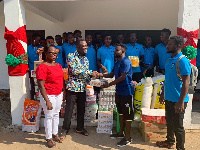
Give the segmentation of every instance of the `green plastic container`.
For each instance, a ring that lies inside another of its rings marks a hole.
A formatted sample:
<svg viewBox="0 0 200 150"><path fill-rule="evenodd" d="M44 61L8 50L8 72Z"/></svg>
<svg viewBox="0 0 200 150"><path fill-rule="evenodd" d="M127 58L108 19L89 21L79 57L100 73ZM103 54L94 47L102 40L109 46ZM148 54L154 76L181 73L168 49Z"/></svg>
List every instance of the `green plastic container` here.
<svg viewBox="0 0 200 150"><path fill-rule="evenodd" d="M116 122L117 120L116 127L116 132L119 133L120 131L120 124L119 117L119 113L117 111L117 117ZM124 133L126 133L126 127L125 125Z"/></svg>

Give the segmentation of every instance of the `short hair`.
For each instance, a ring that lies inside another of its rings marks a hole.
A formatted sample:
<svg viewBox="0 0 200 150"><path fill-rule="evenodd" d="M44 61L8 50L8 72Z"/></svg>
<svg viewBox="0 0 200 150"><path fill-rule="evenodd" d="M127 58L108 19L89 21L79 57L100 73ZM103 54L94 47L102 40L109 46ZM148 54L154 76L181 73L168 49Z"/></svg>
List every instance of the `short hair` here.
<svg viewBox="0 0 200 150"><path fill-rule="evenodd" d="M44 46L44 53L47 53L48 51L51 47L56 48L53 46Z"/></svg>
<svg viewBox="0 0 200 150"><path fill-rule="evenodd" d="M181 49L183 47L184 43L184 38L181 36L174 36L170 37L170 40L174 40L174 42L177 46L180 45Z"/></svg>
<svg viewBox="0 0 200 150"><path fill-rule="evenodd" d="M32 38L33 39L37 38L35 37L40 37L41 39L41 36L37 33L33 33Z"/></svg>
<svg viewBox="0 0 200 150"><path fill-rule="evenodd" d="M95 38L97 35L102 35L101 32L96 32L95 34Z"/></svg>
<svg viewBox="0 0 200 150"><path fill-rule="evenodd" d="M73 36L75 35L71 32L68 32L67 35L73 35Z"/></svg>
<svg viewBox="0 0 200 150"><path fill-rule="evenodd" d="M165 28L161 30L161 32L165 32L166 33L170 36L171 35L171 31L169 29Z"/></svg>
<svg viewBox="0 0 200 150"><path fill-rule="evenodd" d="M118 33L117 36L121 35L125 36L124 35L123 33Z"/></svg>
<svg viewBox="0 0 200 150"><path fill-rule="evenodd" d="M85 41L86 40L82 38L78 38L76 41L76 45L79 45L81 41Z"/></svg>
<svg viewBox="0 0 200 150"><path fill-rule="evenodd" d="M90 35L93 36L91 35L93 34L89 33L85 35L85 37Z"/></svg>
<svg viewBox="0 0 200 150"><path fill-rule="evenodd" d="M129 36L132 34L135 34L137 38L137 32L134 31L130 33Z"/></svg>
<svg viewBox="0 0 200 150"><path fill-rule="evenodd" d="M115 46L121 46L121 47L124 53L125 51L126 53L127 48L125 44L118 44Z"/></svg>
<svg viewBox="0 0 200 150"><path fill-rule="evenodd" d="M108 36L110 36L112 38L111 34L107 34L109 33L105 34L104 39Z"/></svg>
<svg viewBox="0 0 200 150"><path fill-rule="evenodd" d="M63 35L67 34L66 35L69 33L65 32L64 31Z"/></svg>
<svg viewBox="0 0 200 150"><path fill-rule="evenodd" d="M148 37L150 37L152 40L152 36L150 35L146 35L145 38Z"/></svg>
<svg viewBox="0 0 200 150"><path fill-rule="evenodd" d="M47 35L46 40L49 39L53 39L54 40L53 36L48 36Z"/></svg>
<svg viewBox="0 0 200 150"><path fill-rule="evenodd" d="M57 35L54 37L61 37L61 35Z"/></svg>
<svg viewBox="0 0 200 150"><path fill-rule="evenodd" d="M79 30L75 30L74 32L74 36L76 33L81 33L79 34L83 33Z"/></svg>

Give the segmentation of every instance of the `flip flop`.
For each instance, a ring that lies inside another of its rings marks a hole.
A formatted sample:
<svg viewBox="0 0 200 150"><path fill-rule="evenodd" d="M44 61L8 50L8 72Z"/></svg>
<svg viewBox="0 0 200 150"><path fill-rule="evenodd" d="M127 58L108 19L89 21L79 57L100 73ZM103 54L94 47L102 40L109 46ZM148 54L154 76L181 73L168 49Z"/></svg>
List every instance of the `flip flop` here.
<svg viewBox="0 0 200 150"><path fill-rule="evenodd" d="M76 128L76 133L83 134L81 135L88 136L89 134L86 129L81 130L83 131L78 131Z"/></svg>
<svg viewBox="0 0 200 150"><path fill-rule="evenodd" d="M53 140L57 142L62 143L64 139L64 137L60 137L57 135L53 135Z"/></svg>
<svg viewBox="0 0 200 150"><path fill-rule="evenodd" d="M50 139L46 139L48 147L51 148L56 147L56 143L54 142L52 138Z"/></svg>

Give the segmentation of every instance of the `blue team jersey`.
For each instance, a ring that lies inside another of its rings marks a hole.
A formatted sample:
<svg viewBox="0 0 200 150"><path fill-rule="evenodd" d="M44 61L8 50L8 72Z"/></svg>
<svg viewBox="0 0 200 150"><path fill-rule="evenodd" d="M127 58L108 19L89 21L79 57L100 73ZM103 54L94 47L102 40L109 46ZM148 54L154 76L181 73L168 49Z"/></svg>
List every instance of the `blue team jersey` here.
<svg viewBox="0 0 200 150"><path fill-rule="evenodd" d="M37 54L36 53L38 49L39 48L43 47L41 46L34 47L32 44L27 47L28 59L29 70L32 71L30 70L34 70L34 61L39 61L39 55Z"/></svg>
<svg viewBox="0 0 200 150"><path fill-rule="evenodd" d="M96 52L93 45L89 46L88 47L86 57L88 58L89 62L89 70L96 71L97 71L98 67L97 69L97 65Z"/></svg>
<svg viewBox="0 0 200 150"><path fill-rule="evenodd" d="M170 57L166 63L165 68L165 77L164 90L165 100L171 101L173 102L177 102L179 101L180 93L181 95L182 82L179 78L176 71L176 63L178 59L182 54L183 53L180 53L175 56L176 57L171 58ZM179 62L180 72L181 76L188 75L192 74L191 73L191 65L189 60L185 57L182 57ZM189 97L187 93L185 100L184 101L184 102L188 102L189 101Z"/></svg>
<svg viewBox="0 0 200 150"><path fill-rule="evenodd" d="M140 59L141 56L145 54L142 53L144 52L143 47L141 44L135 43L135 45L133 46L129 43L130 44L126 44L127 48L126 53L125 52L126 57L131 56L136 56ZM141 72L141 70L140 66L138 67L132 67L132 69L133 73L140 72Z"/></svg>
<svg viewBox="0 0 200 150"><path fill-rule="evenodd" d="M76 50L76 45L74 45L76 44L72 45L68 42L69 43L64 43L62 47L63 51L64 59L64 67L67 68L67 66L66 59L69 53L74 53Z"/></svg>
<svg viewBox="0 0 200 150"><path fill-rule="evenodd" d="M116 85L116 93L120 95L126 96L131 95L133 95L134 91L134 89L132 81L132 64L130 60L126 57L124 57L120 60L115 62L115 64L112 72L114 72L115 78L116 79L120 77L122 72L127 74L125 80L124 80L121 82L117 84Z"/></svg>
<svg viewBox="0 0 200 150"><path fill-rule="evenodd" d="M112 45L109 47L107 47L104 45L100 47L97 52L97 58L101 60L101 64L105 67L107 68L109 74L111 72L114 66L114 55L115 47L112 46ZM102 72L101 68L100 71L101 72Z"/></svg>
<svg viewBox="0 0 200 150"><path fill-rule="evenodd" d="M57 57L55 61L55 62L59 63L62 67L63 68L64 68L64 64L63 55L63 51L62 46L55 46L55 48L60 50L60 51L57 55Z"/></svg>
<svg viewBox="0 0 200 150"><path fill-rule="evenodd" d="M162 43L158 44L155 48L155 54L157 54L159 58L159 69L165 69L165 64L169 57L170 58L172 56L171 53L167 53L167 47Z"/></svg>
<svg viewBox="0 0 200 150"><path fill-rule="evenodd" d="M197 52L196 61L196 66L199 67L200 67L200 48L197 48Z"/></svg>
<svg viewBox="0 0 200 150"><path fill-rule="evenodd" d="M149 48L144 47L143 49L144 53L143 51L144 57L144 59L143 63L147 65L149 65L149 67L145 68L146 67L142 67L142 72L147 69L152 67L154 65L155 55L155 49L153 47L149 47Z"/></svg>

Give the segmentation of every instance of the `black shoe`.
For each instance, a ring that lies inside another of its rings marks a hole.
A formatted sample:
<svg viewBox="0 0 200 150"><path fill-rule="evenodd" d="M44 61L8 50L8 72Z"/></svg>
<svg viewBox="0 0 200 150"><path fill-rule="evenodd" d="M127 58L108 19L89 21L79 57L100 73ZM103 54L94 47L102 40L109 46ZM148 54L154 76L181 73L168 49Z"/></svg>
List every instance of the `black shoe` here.
<svg viewBox="0 0 200 150"><path fill-rule="evenodd" d="M119 133L115 134L111 134L110 137L111 139L124 138L124 135L119 135Z"/></svg>
<svg viewBox="0 0 200 150"><path fill-rule="evenodd" d="M127 140L124 138L119 142L117 144L118 147L123 147L131 143L132 142L131 138L128 140Z"/></svg>
<svg viewBox="0 0 200 150"><path fill-rule="evenodd" d="M66 137L67 133L68 135L69 130L63 129L62 129L60 134L62 134L60 135Z"/></svg>

